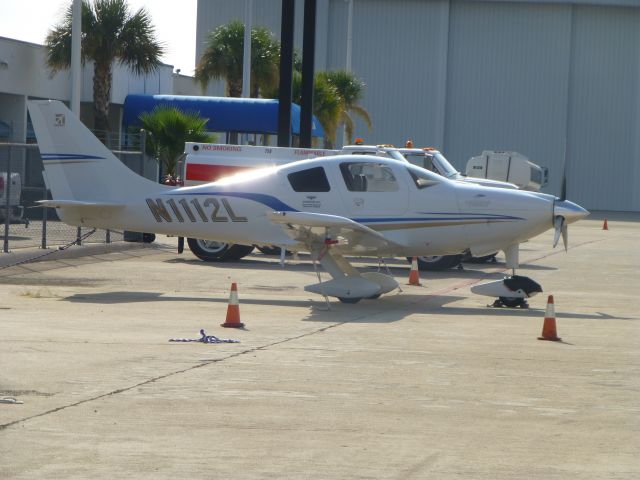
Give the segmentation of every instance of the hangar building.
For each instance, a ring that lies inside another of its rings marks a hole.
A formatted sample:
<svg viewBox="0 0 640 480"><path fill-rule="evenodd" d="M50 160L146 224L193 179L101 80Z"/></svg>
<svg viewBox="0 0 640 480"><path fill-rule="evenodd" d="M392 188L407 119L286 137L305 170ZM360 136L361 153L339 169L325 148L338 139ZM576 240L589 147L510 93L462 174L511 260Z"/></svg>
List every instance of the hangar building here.
<svg viewBox="0 0 640 480"><path fill-rule="evenodd" d="M316 70L346 68L347 61L349 21L351 17L351 68L367 85L363 106L369 111L375 124L371 133L361 124L357 133L372 143L402 144L410 138L417 145L439 147L457 168L463 170L468 159L484 150L516 150L550 170L550 182L545 192L559 194L566 165L568 197L591 210L640 211L640 0L317 0ZM245 1L198 0L196 57L201 56L208 31L233 19L244 19ZM253 24L267 26L280 38L281 0L253 1ZM304 0L296 0L296 45L301 49ZM212 84L209 93L219 95L224 93L221 84Z"/></svg>

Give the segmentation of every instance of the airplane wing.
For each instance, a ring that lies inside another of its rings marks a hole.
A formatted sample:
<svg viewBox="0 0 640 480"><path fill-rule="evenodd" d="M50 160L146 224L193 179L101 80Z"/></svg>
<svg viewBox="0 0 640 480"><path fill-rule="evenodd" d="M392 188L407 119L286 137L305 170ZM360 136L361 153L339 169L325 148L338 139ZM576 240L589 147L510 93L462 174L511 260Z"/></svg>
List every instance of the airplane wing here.
<svg viewBox="0 0 640 480"><path fill-rule="evenodd" d="M268 218L273 222L285 225L287 233L295 240L310 246L325 244L327 240L337 242L336 247L356 253L381 251L388 252L403 248L403 246L390 240L380 233L366 226L345 217L333 215L308 212L273 211L267 214Z"/></svg>

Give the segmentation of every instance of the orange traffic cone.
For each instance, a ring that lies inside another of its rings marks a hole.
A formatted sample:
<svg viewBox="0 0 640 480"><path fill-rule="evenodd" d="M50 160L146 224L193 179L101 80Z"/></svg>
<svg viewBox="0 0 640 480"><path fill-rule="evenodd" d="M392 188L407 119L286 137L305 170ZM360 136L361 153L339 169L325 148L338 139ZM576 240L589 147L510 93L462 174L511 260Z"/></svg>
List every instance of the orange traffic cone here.
<svg viewBox="0 0 640 480"><path fill-rule="evenodd" d="M549 295L546 310L541 337L538 337L538 340L561 341L561 339L557 335L556 326L555 311L553 295Z"/></svg>
<svg viewBox="0 0 640 480"><path fill-rule="evenodd" d="M603 227L602 229L604 230L608 230L608 223L606 217L604 220Z"/></svg>
<svg viewBox="0 0 640 480"><path fill-rule="evenodd" d="M411 269L410 272L409 279L409 283L407 284L412 285L421 286L418 267L417 257L412 257Z"/></svg>
<svg viewBox="0 0 640 480"><path fill-rule="evenodd" d="M240 321L239 302L238 301L237 285L234 281L231 286L231 289L225 323L221 324L222 327L229 328L241 328L245 326Z"/></svg>

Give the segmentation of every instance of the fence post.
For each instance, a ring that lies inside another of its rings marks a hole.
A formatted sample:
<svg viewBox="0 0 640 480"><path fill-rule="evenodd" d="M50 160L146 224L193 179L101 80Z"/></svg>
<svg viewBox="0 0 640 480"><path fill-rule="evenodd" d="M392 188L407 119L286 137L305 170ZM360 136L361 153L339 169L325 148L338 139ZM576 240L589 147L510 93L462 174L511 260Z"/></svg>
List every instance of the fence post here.
<svg viewBox="0 0 640 480"><path fill-rule="evenodd" d="M106 236L105 240L107 244L110 244L111 242L111 238L110 231L108 228L106 231Z"/></svg>
<svg viewBox="0 0 640 480"><path fill-rule="evenodd" d="M43 207L42 216L42 231L41 248L46 250L47 246L47 229L48 211L48 207ZM46 185L43 189L43 199L47 200L47 188Z"/></svg>
<svg viewBox="0 0 640 480"><path fill-rule="evenodd" d="M10 145L8 149L7 174L7 179L5 183L5 187L4 191L5 195L5 218L4 233L3 252L8 254L9 250L9 231L10 215L11 211L10 207L11 199L10 195L11 181L11 168L12 148Z"/></svg>
<svg viewBox="0 0 640 480"><path fill-rule="evenodd" d="M78 246L81 245L81 236L82 232L81 231L81 227L77 227L77 230L76 243Z"/></svg>

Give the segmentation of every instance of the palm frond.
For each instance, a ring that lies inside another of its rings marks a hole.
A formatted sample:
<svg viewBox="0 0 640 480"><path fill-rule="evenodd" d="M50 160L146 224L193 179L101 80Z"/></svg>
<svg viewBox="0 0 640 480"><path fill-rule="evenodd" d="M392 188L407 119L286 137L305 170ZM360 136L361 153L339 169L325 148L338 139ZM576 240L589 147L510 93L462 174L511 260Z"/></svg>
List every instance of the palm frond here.
<svg viewBox="0 0 640 480"><path fill-rule="evenodd" d="M199 112L185 112L178 108L167 105L158 105L150 112L143 112L139 118L143 127L148 133L146 147L146 151L155 157L162 165L164 172L174 174L177 160L184 150L185 142L212 142L215 138L205 130L208 119L201 117Z"/></svg>
<svg viewBox="0 0 640 480"><path fill-rule="evenodd" d="M69 69L71 61L72 14L72 4L70 4L65 13L61 22L53 27L48 33L45 40L47 58L46 59L47 65L52 75L61 70Z"/></svg>
<svg viewBox="0 0 640 480"><path fill-rule="evenodd" d="M125 0L95 0L91 3L82 1L82 53L83 61L89 60L109 64L116 60L126 65L138 74L152 71L160 65L160 57L164 52L163 46L155 40L153 24L145 8L132 15ZM47 64L53 73L70 67L71 48L72 4L66 11L62 20L49 31L45 43L47 51Z"/></svg>
<svg viewBox="0 0 640 480"><path fill-rule="evenodd" d="M358 105L353 105L348 109L360 117L364 120L370 132L372 129L372 122L369 114L366 109Z"/></svg>
<svg viewBox="0 0 640 480"><path fill-rule="evenodd" d="M205 49L195 71L195 78L204 91L210 80L225 79L227 86L227 90L231 96L239 96L242 88L244 44L244 24L238 20L234 20L225 25L220 26L209 33ZM280 46L279 41L274 38L273 33L264 27L254 27L251 32L251 92L255 93L264 90L272 90L278 80L279 56Z"/></svg>
<svg viewBox="0 0 640 480"><path fill-rule="evenodd" d="M160 64L160 58L164 52L164 45L155 41L155 30L148 13L145 8L140 8L134 15L130 16L121 29L118 44L117 57L121 63L126 65L134 71L138 75L156 70Z"/></svg>

